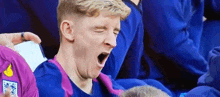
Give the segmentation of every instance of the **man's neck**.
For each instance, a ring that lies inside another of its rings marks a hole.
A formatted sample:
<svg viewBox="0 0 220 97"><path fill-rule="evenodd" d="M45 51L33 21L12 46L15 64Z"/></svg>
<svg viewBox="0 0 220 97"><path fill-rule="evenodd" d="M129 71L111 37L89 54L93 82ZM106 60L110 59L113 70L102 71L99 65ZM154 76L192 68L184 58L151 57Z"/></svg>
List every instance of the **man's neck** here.
<svg viewBox="0 0 220 97"><path fill-rule="evenodd" d="M72 52L68 51L67 51L66 47L64 50L61 46L58 52L57 57L58 58L56 58L58 62L64 70L74 84L83 91L88 94L91 94L92 92L92 79L87 78L83 78L79 72L78 71L76 66L77 66L74 60L74 57L70 54L74 54Z"/></svg>

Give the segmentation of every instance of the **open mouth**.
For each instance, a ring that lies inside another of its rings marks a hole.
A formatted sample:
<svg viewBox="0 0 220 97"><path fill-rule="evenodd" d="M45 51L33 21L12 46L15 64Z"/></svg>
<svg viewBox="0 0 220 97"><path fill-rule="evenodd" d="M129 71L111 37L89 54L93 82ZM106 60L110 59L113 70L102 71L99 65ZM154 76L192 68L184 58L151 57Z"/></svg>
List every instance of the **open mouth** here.
<svg viewBox="0 0 220 97"><path fill-rule="evenodd" d="M98 60L100 64L103 64L104 60L108 57L109 53L106 53L105 52L101 53L98 57Z"/></svg>

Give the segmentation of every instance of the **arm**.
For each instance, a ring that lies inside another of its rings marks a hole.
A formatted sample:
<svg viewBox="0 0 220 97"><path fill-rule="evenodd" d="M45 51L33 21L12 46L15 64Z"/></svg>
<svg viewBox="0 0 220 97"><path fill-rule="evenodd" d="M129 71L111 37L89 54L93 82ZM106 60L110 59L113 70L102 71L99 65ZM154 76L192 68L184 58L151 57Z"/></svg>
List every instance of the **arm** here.
<svg viewBox="0 0 220 97"><path fill-rule="evenodd" d="M23 76L24 74L26 78L24 79L25 78L22 79L23 81L22 93L22 97L41 97L39 95L39 91L38 90L36 81L35 77L30 68L27 68L23 74ZM29 65L27 64L26 64L27 66Z"/></svg>
<svg viewBox="0 0 220 97"><path fill-rule="evenodd" d="M145 30L149 36L149 44L147 44L155 53L164 56L171 61L175 63L174 67L167 63L163 63L159 64L160 68L164 69L166 76L174 78L181 78L188 79L192 80L196 82L198 77L206 71L206 67L207 63L205 59L198 52L201 33L202 33L202 16L203 10L202 3L197 9L192 9L196 7L191 6L191 2L184 0L181 3L177 0L143 0L143 18ZM181 76L177 75L176 77L176 73L181 73Z"/></svg>
<svg viewBox="0 0 220 97"><path fill-rule="evenodd" d="M46 61L41 64L35 69L34 73L36 80L37 85L39 93L39 97L63 97L65 96L65 92L62 86L62 76L59 70L54 64L50 63L47 61Z"/></svg>

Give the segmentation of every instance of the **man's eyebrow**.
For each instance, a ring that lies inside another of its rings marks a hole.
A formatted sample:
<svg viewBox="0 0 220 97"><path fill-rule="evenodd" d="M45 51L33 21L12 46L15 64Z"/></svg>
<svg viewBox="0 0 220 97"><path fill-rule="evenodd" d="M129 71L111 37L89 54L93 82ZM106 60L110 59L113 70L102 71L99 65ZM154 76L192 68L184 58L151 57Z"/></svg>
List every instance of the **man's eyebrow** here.
<svg viewBox="0 0 220 97"><path fill-rule="evenodd" d="M121 28L115 28L114 31L118 31L119 33L120 29Z"/></svg>

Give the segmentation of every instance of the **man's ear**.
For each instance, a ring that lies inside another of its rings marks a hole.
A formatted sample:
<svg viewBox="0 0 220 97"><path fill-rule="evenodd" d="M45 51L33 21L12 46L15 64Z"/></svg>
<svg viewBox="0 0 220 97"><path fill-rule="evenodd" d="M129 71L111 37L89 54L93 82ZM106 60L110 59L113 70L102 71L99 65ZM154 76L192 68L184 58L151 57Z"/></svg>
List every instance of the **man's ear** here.
<svg viewBox="0 0 220 97"><path fill-rule="evenodd" d="M74 33L73 35L74 28L73 30L74 25L73 21L67 20L63 20L61 23L60 28L63 38L67 39L69 41L74 41Z"/></svg>

